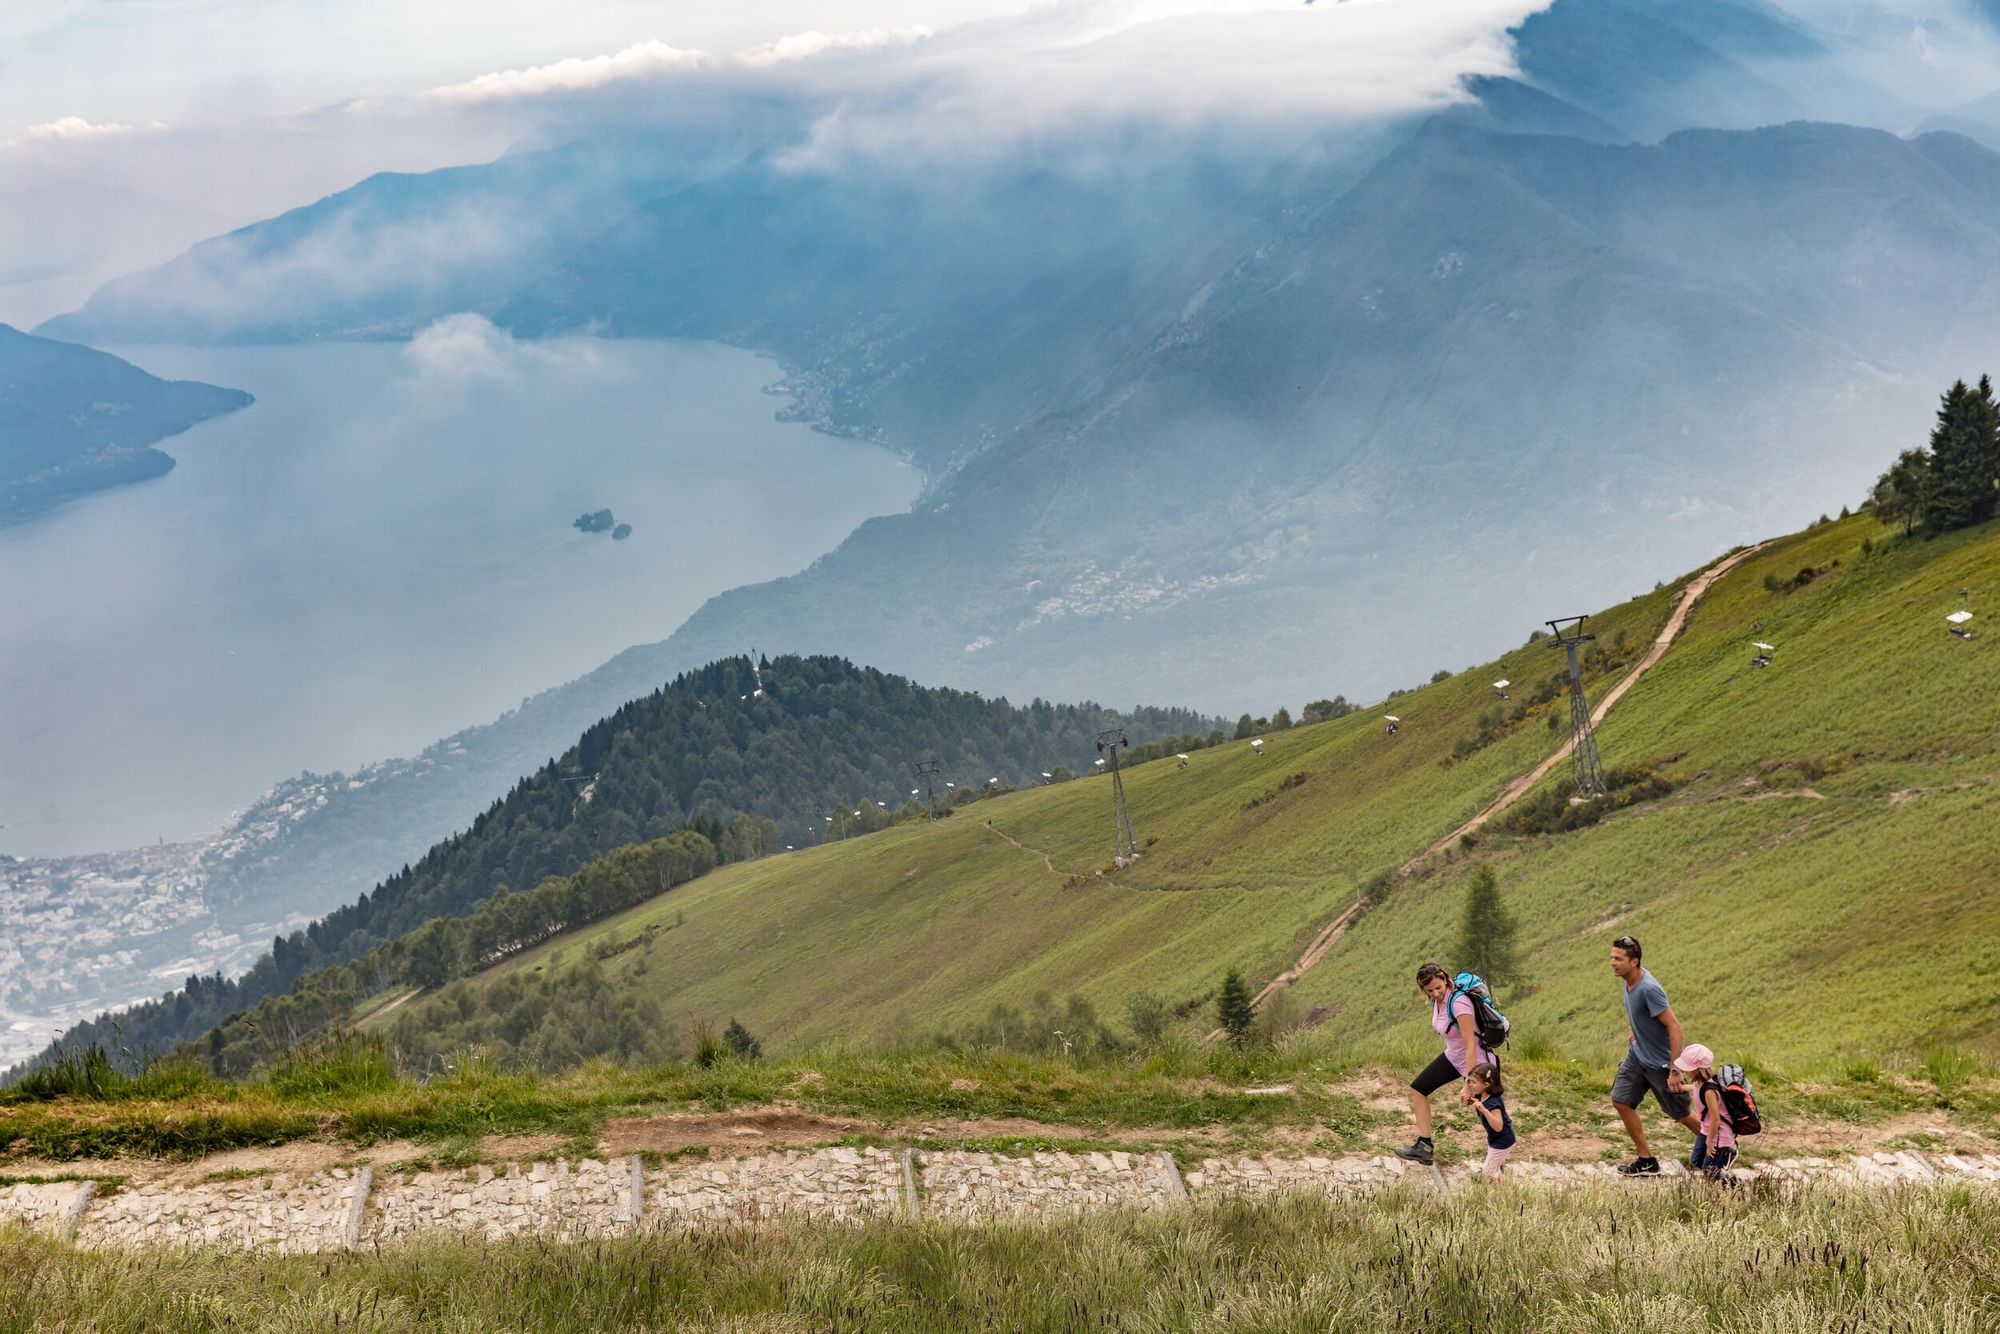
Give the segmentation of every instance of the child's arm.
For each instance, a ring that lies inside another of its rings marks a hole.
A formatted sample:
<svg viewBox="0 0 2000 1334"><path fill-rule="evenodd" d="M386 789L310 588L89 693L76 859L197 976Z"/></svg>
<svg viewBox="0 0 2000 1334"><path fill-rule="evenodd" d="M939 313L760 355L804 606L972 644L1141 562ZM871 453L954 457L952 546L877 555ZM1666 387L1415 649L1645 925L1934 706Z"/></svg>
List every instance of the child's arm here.
<svg viewBox="0 0 2000 1334"><path fill-rule="evenodd" d="M1475 1102L1474 1106L1484 1123L1496 1133L1502 1129L1504 1120L1501 1112L1488 1107L1482 1102Z"/></svg>
<svg viewBox="0 0 2000 1334"><path fill-rule="evenodd" d="M1703 1132L1711 1145L1715 1143L1721 1117L1722 1098L1718 1089L1709 1088L1703 1093L1704 1107L1704 1115L1702 1120Z"/></svg>

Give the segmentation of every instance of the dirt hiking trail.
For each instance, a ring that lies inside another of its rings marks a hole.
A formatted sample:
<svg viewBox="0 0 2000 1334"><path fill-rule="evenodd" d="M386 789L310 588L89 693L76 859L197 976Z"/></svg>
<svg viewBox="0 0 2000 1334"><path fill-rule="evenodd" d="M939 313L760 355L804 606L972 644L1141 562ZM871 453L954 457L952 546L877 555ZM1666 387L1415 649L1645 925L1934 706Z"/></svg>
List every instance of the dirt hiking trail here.
<svg viewBox="0 0 2000 1334"><path fill-rule="evenodd" d="M1650 669L1660 662L1685 628L1695 607L1720 578L1771 544L1767 540L1734 552L1713 564L1690 581L1646 655L1609 690L1591 711L1592 727L1601 725L1608 713ZM1464 836L1482 828L1522 798L1551 771L1569 758L1574 743L1571 739L1528 772L1511 781L1491 804L1399 867L1399 875L1410 876L1430 858L1456 844ZM1323 960L1367 906L1366 900L1357 900L1323 928L1297 960L1255 995L1252 1005L1259 1008L1270 995L1295 983L1302 975ZM1220 1032L1209 1035L1213 1041Z"/></svg>

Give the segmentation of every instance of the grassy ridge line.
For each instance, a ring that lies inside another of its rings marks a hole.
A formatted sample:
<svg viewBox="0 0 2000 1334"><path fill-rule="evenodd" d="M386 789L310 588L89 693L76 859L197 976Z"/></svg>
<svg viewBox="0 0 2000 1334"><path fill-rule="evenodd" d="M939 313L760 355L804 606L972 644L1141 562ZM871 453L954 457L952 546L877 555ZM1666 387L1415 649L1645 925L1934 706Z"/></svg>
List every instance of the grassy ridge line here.
<svg viewBox="0 0 2000 1334"><path fill-rule="evenodd" d="M1679 791L1572 833L1528 836L1492 827L1398 883L1291 992L1299 1008L1322 1006L1356 1059L1401 1062L1431 1041L1408 980L1416 961L1455 950L1464 874L1490 860L1520 921L1528 976L1501 981L1521 1033L1592 1069L1616 1059L1602 952L1611 935L1634 930L1703 1041L1801 1079L1850 1064L1909 1071L1942 1047L2000 1056L2000 993L1968 981L2000 969L2000 906L1990 872L2000 861L2000 830L1978 816L2000 774L2000 707L1984 642L1960 643L1941 632L1960 587L1999 594L2000 525L1907 543L1863 515L1771 541L1714 584L1678 640L1605 718L1599 737L1609 764L1647 764L1678 775ZM648 996L669 1016L739 1017L773 1049L829 1041L897 1043L983 1021L993 1007L1076 993L1113 1019L1140 990L1198 1009L1229 964L1261 983L1298 958L1375 877L1477 812L1560 743L1560 701L1466 753L1496 674L1532 684L1559 670L1546 646L1532 644L1396 700L1404 728L1388 738L1372 713L1270 735L1261 756L1239 743L1199 753L1186 772L1167 761L1131 766L1125 781L1138 832L1161 839L1137 866L1075 889L974 822L918 825L718 872L686 890L510 960L478 985L565 978L596 966L608 995ZM1060 867L1096 865L1110 853L1109 785L1081 782L998 797L982 814ZM425 1042L506 1041L506 1030L453 1017L490 992L419 997L382 1026L421 1051ZM1655 642L1687 590L1686 579L1593 617L1603 641ZM1772 669L1749 668L1752 637L1780 645Z"/></svg>
<svg viewBox="0 0 2000 1334"><path fill-rule="evenodd" d="M1240 743L1200 752L1186 772L1167 759L1126 769L1127 792L1139 834L1160 838L1137 867L1074 889L970 820L912 825L716 872L696 885L511 959L477 981L484 988L522 977L564 975L602 947L647 938L600 965L611 993L653 996L672 1015L738 1016L758 1035L788 1043L906 1040L938 1027L979 1021L997 1004L1023 1005L1038 992L1081 994L1109 1015L1140 989L1195 1003L1230 962L1268 979L1375 876L1425 845L1439 828L1477 813L1503 784L1549 751L1540 718L1460 761L1451 760L1458 727L1491 700L1482 670L1422 688L1396 702L1406 727L1390 739L1370 714L1268 735L1262 756ZM1109 860L1109 784L1086 781L1013 793L981 807L997 828L1061 866L1091 867ZM1603 638L1648 642L1669 617L1679 586L1659 590L1600 614ZM401 1042L456 1005L456 996L419 997L396 1015ZM1533 644L1506 655L1500 668L1526 683L1554 671L1547 649ZM1280 781L1299 772L1307 781L1271 796Z"/></svg>
<svg viewBox="0 0 2000 1334"><path fill-rule="evenodd" d="M1996 593L2000 524L1931 541L1882 544L1883 529L1860 516L1781 540L1716 587L1684 641L1635 688L1599 735L1609 761L1667 757L1688 781L1672 798L1612 816L1596 827L1561 836L1485 837L1477 848L1429 867L1355 928L1336 969L1319 969L1300 990L1299 1003L1334 1006L1391 1042L1422 1043L1429 1031L1409 998L1409 964L1454 948L1458 888L1472 864L1491 863L1519 922L1530 973L1508 1007L1519 1028L1592 1065L1613 1059L1625 1033L1603 959L1613 935L1636 933L1694 1039L1777 1070L1905 1069L1961 1046L1990 1059L2000 1050L2000 997L1978 980L2000 971L2000 832L1989 817L2000 774L2000 705L1987 646L1946 637L1942 617L1965 587ZM1772 668L1750 668L1751 638L1779 645ZM1820 572L1793 592L1782 588L1806 569Z"/></svg>
<svg viewBox="0 0 2000 1334"><path fill-rule="evenodd" d="M1683 631L1692 612L1714 583L1770 543L1764 542L1725 557L1690 583L1645 656L1609 689L1591 711L1592 728L1599 727L1614 706L1644 674L1656 665ZM1531 770L1508 784L1491 804L1398 868L1398 875L1410 876L1426 861L1481 830L1516 803L1573 754L1575 743L1573 735ZM1364 895L1323 928L1296 961L1256 992L1251 1001L1253 1009L1260 1008L1270 997L1290 987L1327 956L1371 903ZM1223 1030L1215 1029L1208 1034L1208 1041L1218 1040Z"/></svg>
<svg viewBox="0 0 2000 1334"><path fill-rule="evenodd" d="M688 1328L914 1331L1115 1328L1278 1331L1475 1329L1499 1334L1647 1329L1984 1329L2000 1302L2000 1195L1971 1188L1711 1192L1698 1187L1655 1184L1562 1189L1400 1189L1370 1198L1366 1208L1317 1196L1210 1200L1173 1213L1124 1210L974 1223L898 1220L819 1226L783 1222L612 1238L579 1247L520 1241L429 1240L334 1258L215 1251L85 1251L0 1229L0 1331L41 1329L49 1312L93 1330L358 1327L366 1330Z"/></svg>

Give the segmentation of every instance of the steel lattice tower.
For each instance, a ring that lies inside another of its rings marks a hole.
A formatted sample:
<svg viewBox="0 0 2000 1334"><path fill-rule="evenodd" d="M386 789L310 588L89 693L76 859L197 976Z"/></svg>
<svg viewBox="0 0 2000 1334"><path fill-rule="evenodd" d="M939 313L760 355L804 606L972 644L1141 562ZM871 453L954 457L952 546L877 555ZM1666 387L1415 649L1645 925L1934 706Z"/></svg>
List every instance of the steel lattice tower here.
<svg viewBox="0 0 2000 1334"><path fill-rule="evenodd" d="M1121 777L1118 753L1121 748L1127 748L1129 744L1122 730L1114 729L1097 734L1097 749L1106 755L1111 777L1114 800L1115 826L1115 857L1122 862L1137 858L1138 850Z"/></svg>
<svg viewBox="0 0 2000 1334"><path fill-rule="evenodd" d="M1594 736L1589 707L1582 684L1579 651L1580 645L1594 640L1594 635L1583 632L1584 616L1547 621L1553 634L1550 647L1564 649L1566 656L1571 709L1572 759L1575 794L1581 797L1601 796L1607 792L1601 759Z"/></svg>
<svg viewBox="0 0 2000 1334"><path fill-rule="evenodd" d="M918 763L915 767L915 774L925 782L929 805L929 819L935 821L939 819L934 784L934 779L939 770L939 763L935 760Z"/></svg>

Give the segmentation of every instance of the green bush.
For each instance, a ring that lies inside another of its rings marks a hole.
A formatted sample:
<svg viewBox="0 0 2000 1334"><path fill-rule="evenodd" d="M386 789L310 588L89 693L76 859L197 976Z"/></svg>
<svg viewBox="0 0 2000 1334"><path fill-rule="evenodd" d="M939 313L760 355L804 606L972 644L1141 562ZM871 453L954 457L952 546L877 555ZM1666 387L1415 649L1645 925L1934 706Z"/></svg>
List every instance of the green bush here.
<svg viewBox="0 0 2000 1334"><path fill-rule="evenodd" d="M287 1050L271 1068L267 1081L273 1091L290 1098L311 1099L345 1094L386 1091L396 1083L396 1073L381 1038L340 1029L318 1040Z"/></svg>

